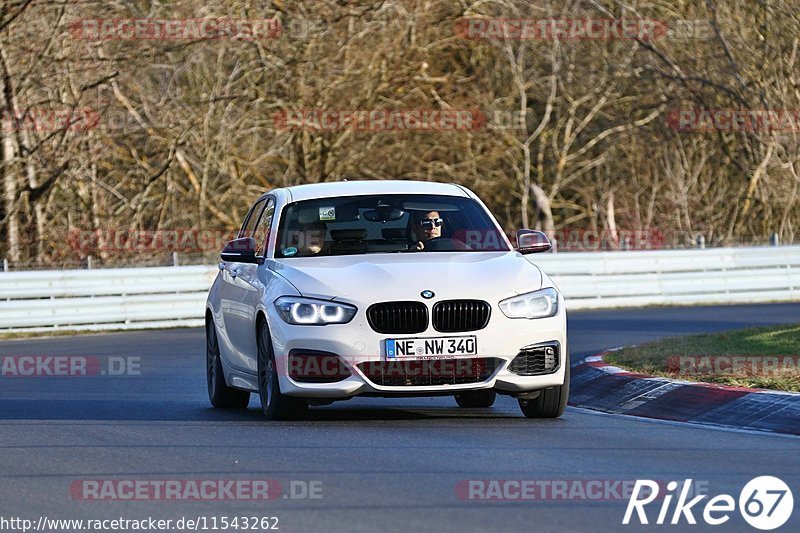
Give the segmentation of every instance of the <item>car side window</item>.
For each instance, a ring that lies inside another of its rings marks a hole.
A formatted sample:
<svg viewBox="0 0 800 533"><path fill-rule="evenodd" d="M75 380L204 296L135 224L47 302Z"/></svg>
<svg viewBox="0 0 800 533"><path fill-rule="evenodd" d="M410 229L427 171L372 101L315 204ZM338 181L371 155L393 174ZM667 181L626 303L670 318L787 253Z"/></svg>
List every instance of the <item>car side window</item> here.
<svg viewBox="0 0 800 533"><path fill-rule="evenodd" d="M266 202L266 199L261 199L255 203L249 212L246 218L239 235L239 238L249 237L253 237L256 224L258 221L262 210Z"/></svg>
<svg viewBox="0 0 800 533"><path fill-rule="evenodd" d="M273 218L275 206L275 202L272 198L268 198L267 202L255 229L253 236L256 242L256 256L262 257L265 255L266 247L266 242L268 238Z"/></svg>

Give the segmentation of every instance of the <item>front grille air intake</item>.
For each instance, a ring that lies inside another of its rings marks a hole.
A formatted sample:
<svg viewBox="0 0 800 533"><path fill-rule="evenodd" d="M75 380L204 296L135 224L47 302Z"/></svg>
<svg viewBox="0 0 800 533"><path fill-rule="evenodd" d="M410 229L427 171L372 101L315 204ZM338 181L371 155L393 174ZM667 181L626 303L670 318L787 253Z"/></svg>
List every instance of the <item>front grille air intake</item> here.
<svg viewBox="0 0 800 533"><path fill-rule="evenodd" d="M377 303L369 307L367 311L367 319L371 328L378 333L387 334L411 334L424 332L428 325L428 309L424 303L411 301Z"/></svg>
<svg viewBox="0 0 800 533"><path fill-rule="evenodd" d="M353 375L342 360L335 354L323 351L294 349L289 352L287 373L289 377L298 382L305 383L332 383L341 381Z"/></svg>
<svg viewBox="0 0 800 533"><path fill-rule="evenodd" d="M473 331L485 328L489 322L491 307L487 302L479 300L448 300L436 303L433 308L433 326L437 331L449 333Z"/></svg>
<svg viewBox="0 0 800 533"><path fill-rule="evenodd" d="M489 379L502 362L500 358L463 358L440 360L406 359L382 361L373 361L358 363L358 367L371 382L381 386L403 387L408 386L435 386L480 383Z"/></svg>
<svg viewBox="0 0 800 533"><path fill-rule="evenodd" d="M523 376L530 376L553 373L559 368L559 347L557 343L552 345L536 346L523 348L515 358L510 363L508 369L512 373Z"/></svg>

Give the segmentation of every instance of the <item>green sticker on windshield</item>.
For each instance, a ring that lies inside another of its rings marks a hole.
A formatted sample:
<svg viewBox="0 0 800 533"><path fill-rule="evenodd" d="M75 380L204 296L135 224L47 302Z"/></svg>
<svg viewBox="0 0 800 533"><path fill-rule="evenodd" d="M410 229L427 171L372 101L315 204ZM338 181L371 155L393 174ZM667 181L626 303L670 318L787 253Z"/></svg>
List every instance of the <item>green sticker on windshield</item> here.
<svg viewBox="0 0 800 533"><path fill-rule="evenodd" d="M319 207L319 221L332 221L336 219L335 211L335 207Z"/></svg>

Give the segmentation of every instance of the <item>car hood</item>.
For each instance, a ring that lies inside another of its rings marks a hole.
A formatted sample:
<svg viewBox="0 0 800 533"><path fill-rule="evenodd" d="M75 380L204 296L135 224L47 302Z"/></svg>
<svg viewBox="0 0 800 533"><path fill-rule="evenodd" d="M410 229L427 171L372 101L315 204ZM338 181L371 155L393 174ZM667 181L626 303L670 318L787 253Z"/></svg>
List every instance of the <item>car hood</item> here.
<svg viewBox="0 0 800 533"><path fill-rule="evenodd" d="M437 252L433 253L412 253L380 254L301 258L270 262L269 268L289 281L303 296L346 300L354 302L397 300L419 300L422 290L433 290L436 299L473 298L496 300L539 289L542 285L542 275L538 268L517 252Z"/></svg>

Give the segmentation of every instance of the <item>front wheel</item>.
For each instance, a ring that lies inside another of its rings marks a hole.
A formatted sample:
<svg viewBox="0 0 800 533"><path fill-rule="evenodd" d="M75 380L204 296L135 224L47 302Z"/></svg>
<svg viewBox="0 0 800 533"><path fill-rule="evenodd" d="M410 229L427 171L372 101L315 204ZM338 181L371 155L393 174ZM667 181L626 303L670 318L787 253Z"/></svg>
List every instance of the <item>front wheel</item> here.
<svg viewBox="0 0 800 533"><path fill-rule="evenodd" d="M250 397L250 392L228 387L225 381L220 355L218 340L214 324L211 320L206 320L206 369L208 392L210 402L214 408L247 408Z"/></svg>
<svg viewBox="0 0 800 533"><path fill-rule="evenodd" d="M270 335L267 323L263 321L259 324L257 342L258 358L257 363L259 395L263 412L268 420L296 420L304 417L308 409L308 405L305 399L286 396L280 390L277 367Z"/></svg>
<svg viewBox="0 0 800 533"><path fill-rule="evenodd" d="M530 400L518 399L519 405L522 412L527 418L557 418L562 415L566 407L569 393L570 379L570 372L569 361L567 358L565 371L564 384L560 386L552 387L542 390L538 397Z"/></svg>

